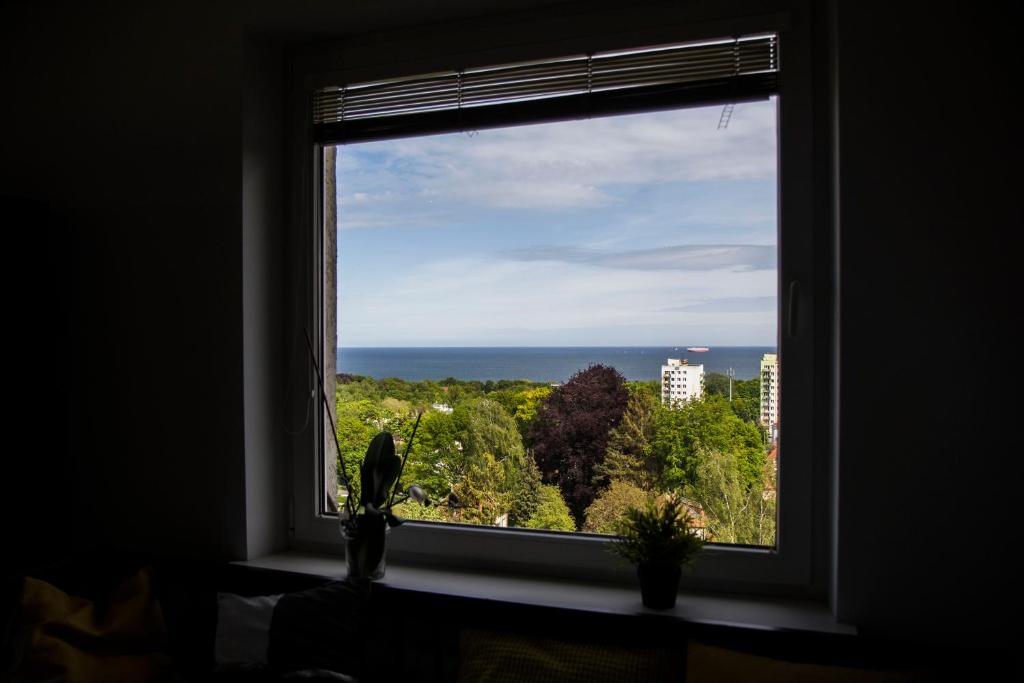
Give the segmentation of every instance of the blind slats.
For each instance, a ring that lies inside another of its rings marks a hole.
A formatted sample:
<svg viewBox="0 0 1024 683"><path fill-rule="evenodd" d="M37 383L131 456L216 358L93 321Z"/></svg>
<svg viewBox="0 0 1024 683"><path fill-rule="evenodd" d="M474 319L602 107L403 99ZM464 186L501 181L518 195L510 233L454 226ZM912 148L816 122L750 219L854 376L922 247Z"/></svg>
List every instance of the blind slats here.
<svg viewBox="0 0 1024 683"><path fill-rule="evenodd" d="M703 82L720 92L730 80L738 85L756 82L759 91L774 88L779 68L777 38L774 34L653 49L564 58L550 61L498 66L387 81L324 88L314 93L312 112L314 126L336 128L348 121L359 121L480 108L533 100L585 96L614 91L617 99L626 98L633 89L639 94L648 92L652 86L673 86L701 89ZM739 98L748 93L737 92ZM759 75L755 82L749 77Z"/></svg>

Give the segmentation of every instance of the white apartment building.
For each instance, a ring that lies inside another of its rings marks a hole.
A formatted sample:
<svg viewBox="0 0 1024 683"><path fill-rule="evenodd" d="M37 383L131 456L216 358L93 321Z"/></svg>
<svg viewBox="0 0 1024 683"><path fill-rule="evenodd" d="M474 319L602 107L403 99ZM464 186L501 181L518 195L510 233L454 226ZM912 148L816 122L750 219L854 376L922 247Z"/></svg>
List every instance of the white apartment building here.
<svg viewBox="0 0 1024 683"><path fill-rule="evenodd" d="M780 413L779 395L780 375L780 366L777 354L767 353L762 356L760 367L760 423L768 429L773 442L777 442L778 436Z"/></svg>
<svg viewBox="0 0 1024 683"><path fill-rule="evenodd" d="M687 359L675 359L669 358L666 365L662 365L661 383L662 397L663 404L670 405L698 398L702 395L704 382L704 364L690 365Z"/></svg>

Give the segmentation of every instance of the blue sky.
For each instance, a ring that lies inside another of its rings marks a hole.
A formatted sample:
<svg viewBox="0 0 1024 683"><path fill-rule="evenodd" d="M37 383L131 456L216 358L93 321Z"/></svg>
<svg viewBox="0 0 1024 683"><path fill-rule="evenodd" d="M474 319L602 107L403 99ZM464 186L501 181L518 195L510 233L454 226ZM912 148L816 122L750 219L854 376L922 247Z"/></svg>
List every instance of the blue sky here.
<svg viewBox="0 0 1024 683"><path fill-rule="evenodd" d="M717 130L721 106L349 145L338 147L338 346L583 346L774 345L776 341L776 117L774 100L737 105L726 130Z"/></svg>

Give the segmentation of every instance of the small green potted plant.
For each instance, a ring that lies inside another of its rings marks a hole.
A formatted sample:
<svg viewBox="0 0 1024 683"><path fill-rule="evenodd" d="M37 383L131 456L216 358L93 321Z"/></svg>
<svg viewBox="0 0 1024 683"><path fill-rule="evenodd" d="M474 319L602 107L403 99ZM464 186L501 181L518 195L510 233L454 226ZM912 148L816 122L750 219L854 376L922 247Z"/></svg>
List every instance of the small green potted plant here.
<svg viewBox="0 0 1024 683"><path fill-rule="evenodd" d="M658 504L651 500L644 508L630 508L619 521L616 526L617 537L611 541L611 550L637 566L643 605L650 608L665 609L674 608L683 566L689 564L703 545L703 541L692 527L687 508L681 500L673 496L668 496Z"/></svg>

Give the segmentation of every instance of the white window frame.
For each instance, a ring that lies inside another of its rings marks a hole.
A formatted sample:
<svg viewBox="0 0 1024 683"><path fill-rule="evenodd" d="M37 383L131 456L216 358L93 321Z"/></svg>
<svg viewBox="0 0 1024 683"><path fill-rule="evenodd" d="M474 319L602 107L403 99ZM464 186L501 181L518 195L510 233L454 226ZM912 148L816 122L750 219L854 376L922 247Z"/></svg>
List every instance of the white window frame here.
<svg viewBox="0 0 1024 683"><path fill-rule="evenodd" d="M415 50L406 45L389 54L378 37L313 48L296 56L289 104L293 188L292 235L297 249L314 250L293 258L293 263L312 263L294 285L298 306L297 325L322 332L321 169L321 152L312 142L309 108L314 89L328 85L418 74L475 65L485 65L771 31L778 33L783 76L778 100L779 322L779 354L786 359L786 424L779 452L786 465L778 467L778 535L775 549L708 545L683 583L687 587L824 598L828 582L830 520L827 513L829 452L814 453L816 444L829 443L831 411L814 398L824 395L814 380L829 381L832 369L820 365L834 355L821 348L828 340L815 337L821 321L834 315L824 296L815 299L814 282L830 281L817 269L834 267L816 258L814 219L822 211L814 193L825 189L814 182L815 170L810 26L792 27L791 14L782 14L680 24L651 23L647 29L605 35L565 35L557 40L528 42L507 39L513 32L506 23L493 41L484 35L477 50L444 52L439 46L460 43L456 36L421 38ZM607 552L605 536L410 522L389 534L390 560L436 566L532 573L580 579L635 581L634 570ZM292 549L343 554L336 517L315 509L322 486L319 457L322 423L312 419L309 429L292 440L292 499L289 539ZM293 368L305 368L300 353L289 360ZM415 63L395 58L393 54L418 54ZM352 58L361 53L392 56ZM319 401L311 412L323 415Z"/></svg>

